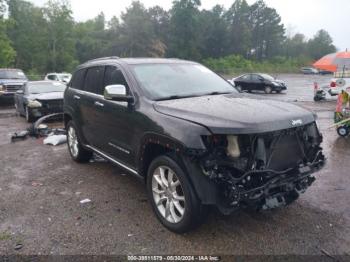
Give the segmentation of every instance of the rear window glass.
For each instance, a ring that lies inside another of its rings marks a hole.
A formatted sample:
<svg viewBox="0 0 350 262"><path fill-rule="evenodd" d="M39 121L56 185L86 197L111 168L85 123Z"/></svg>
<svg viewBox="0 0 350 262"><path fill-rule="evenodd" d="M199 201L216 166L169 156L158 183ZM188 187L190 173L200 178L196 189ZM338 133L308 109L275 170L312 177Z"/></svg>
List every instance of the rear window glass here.
<svg viewBox="0 0 350 262"><path fill-rule="evenodd" d="M77 71L76 71L71 82L70 87L73 87L71 88L82 90L84 85L84 81L86 70L87 69L82 69Z"/></svg>

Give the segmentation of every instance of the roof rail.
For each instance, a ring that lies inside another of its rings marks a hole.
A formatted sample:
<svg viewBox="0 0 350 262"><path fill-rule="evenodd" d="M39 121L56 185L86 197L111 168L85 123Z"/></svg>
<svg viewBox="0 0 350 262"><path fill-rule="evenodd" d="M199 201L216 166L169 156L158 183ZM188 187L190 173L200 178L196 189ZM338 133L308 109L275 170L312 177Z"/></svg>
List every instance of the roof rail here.
<svg viewBox="0 0 350 262"><path fill-rule="evenodd" d="M116 56L111 56L109 57L105 57L94 59L88 61L86 62L91 62L105 60L116 59L120 59L120 57Z"/></svg>

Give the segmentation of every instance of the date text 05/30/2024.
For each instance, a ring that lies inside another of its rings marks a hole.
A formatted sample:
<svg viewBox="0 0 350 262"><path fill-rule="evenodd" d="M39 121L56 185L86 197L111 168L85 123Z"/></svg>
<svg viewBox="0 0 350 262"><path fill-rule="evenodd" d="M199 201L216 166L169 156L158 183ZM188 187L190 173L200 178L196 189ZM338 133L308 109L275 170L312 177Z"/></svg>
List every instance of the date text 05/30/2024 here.
<svg viewBox="0 0 350 262"><path fill-rule="evenodd" d="M215 261L213 262L222 260L219 258L221 257L216 256L128 256L128 261Z"/></svg>

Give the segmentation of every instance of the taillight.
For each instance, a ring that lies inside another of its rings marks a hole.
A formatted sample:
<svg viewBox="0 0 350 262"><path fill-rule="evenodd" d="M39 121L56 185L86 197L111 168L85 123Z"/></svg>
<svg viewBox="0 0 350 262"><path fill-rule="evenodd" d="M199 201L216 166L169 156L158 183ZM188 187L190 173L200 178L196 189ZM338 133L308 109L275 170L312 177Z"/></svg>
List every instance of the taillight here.
<svg viewBox="0 0 350 262"><path fill-rule="evenodd" d="M337 85L335 81L332 81L330 86L333 88L337 87Z"/></svg>

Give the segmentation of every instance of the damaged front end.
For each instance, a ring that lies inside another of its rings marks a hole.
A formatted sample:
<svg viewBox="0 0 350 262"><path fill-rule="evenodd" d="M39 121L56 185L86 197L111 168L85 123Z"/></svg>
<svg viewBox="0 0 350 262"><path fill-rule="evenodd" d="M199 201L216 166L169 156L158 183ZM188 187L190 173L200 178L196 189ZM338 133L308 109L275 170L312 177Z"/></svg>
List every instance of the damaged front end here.
<svg viewBox="0 0 350 262"><path fill-rule="evenodd" d="M316 122L308 125L269 133L237 136L231 135L218 135L202 137L208 150L195 156L204 174L217 185L219 194L217 204L222 213L228 214L241 207L250 207L260 210L266 210L288 205L293 202L312 185L316 179L311 175L324 166L325 160L321 147L322 137L318 130Z"/></svg>

